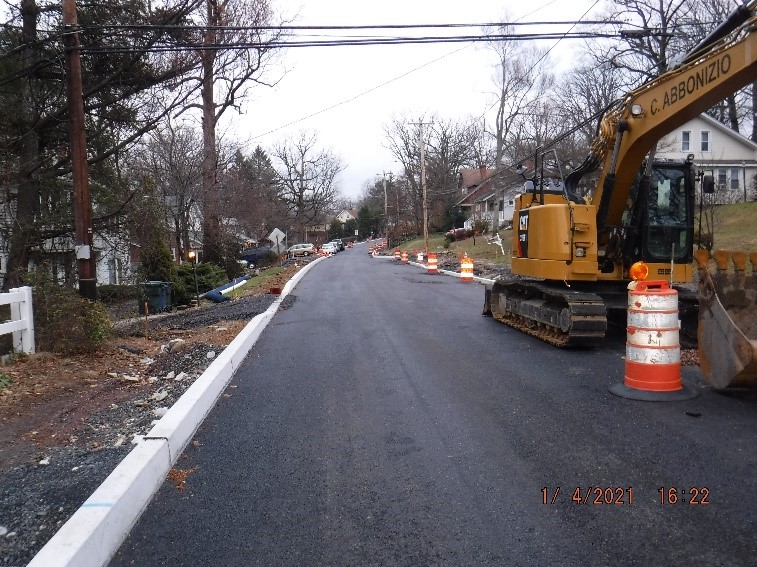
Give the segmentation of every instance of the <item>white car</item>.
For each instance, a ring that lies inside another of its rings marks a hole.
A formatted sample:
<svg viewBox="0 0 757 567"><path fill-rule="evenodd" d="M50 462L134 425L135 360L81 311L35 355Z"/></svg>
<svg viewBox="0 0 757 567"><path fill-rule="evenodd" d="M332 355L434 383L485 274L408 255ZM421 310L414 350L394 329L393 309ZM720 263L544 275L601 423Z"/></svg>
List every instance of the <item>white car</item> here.
<svg viewBox="0 0 757 567"><path fill-rule="evenodd" d="M332 255L337 253L338 251L337 245L331 242L327 243L325 243L321 248L321 252L323 253L327 253Z"/></svg>

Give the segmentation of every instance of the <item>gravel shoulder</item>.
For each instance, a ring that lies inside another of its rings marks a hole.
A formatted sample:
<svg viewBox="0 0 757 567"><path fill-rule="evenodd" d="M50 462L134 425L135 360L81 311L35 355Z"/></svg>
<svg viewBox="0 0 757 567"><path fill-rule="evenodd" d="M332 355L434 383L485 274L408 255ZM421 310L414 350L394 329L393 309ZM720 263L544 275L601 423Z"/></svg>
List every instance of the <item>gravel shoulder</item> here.
<svg viewBox="0 0 757 567"><path fill-rule="evenodd" d="M22 358L0 368L12 381L11 387L0 391L0 566L25 566L131 450L135 438L148 432L155 421L172 405L254 316L264 312L275 299L275 295L260 293L217 304L212 304L169 314L120 322L116 335L105 349L93 356L64 357L43 353ZM281 305L282 310L297 299L290 294ZM297 270L291 270L282 275L282 285Z"/></svg>

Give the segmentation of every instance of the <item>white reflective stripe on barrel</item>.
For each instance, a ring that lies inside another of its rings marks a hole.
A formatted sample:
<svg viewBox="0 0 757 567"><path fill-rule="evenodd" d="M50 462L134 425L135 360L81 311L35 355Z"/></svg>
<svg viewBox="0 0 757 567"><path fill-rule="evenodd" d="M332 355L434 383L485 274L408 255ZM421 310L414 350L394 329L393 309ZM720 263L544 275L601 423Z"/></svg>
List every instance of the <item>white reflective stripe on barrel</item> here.
<svg viewBox="0 0 757 567"><path fill-rule="evenodd" d="M677 310L672 312L642 312L629 309L627 315L627 325L630 327L653 329L658 329L679 328L679 315Z"/></svg>
<svg viewBox="0 0 757 567"><path fill-rule="evenodd" d="M626 360L628 361L646 364L680 364L680 349L678 346L670 348L639 347L626 343Z"/></svg>
<svg viewBox="0 0 757 567"><path fill-rule="evenodd" d="M650 311L678 311L678 297L677 293L655 294L653 292L645 293L632 291L628 296L628 306L629 310Z"/></svg>
<svg viewBox="0 0 757 567"><path fill-rule="evenodd" d="M640 347L679 347L679 329L659 329L635 328L629 325L627 331L627 343Z"/></svg>

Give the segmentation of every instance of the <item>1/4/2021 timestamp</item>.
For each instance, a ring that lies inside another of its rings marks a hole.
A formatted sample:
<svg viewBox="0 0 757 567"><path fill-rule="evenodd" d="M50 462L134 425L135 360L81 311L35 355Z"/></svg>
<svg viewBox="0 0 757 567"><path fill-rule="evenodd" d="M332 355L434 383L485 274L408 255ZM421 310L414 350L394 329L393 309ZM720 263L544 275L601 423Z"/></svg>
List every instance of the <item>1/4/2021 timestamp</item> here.
<svg viewBox="0 0 757 567"><path fill-rule="evenodd" d="M560 486L551 488L545 486L541 490L543 505L553 505L566 501L576 504L589 505L605 505L634 506L634 487L576 487L563 491ZM692 505L710 505L710 489L706 487L677 488L673 487L658 487L658 504L665 505L685 504Z"/></svg>
<svg viewBox="0 0 757 567"><path fill-rule="evenodd" d="M575 504L592 505L623 505L632 506L633 502L634 492L632 487L576 487L571 491L567 491L570 495L570 501ZM549 488L545 487L541 489L543 504L555 504L561 500L561 487Z"/></svg>
<svg viewBox="0 0 757 567"><path fill-rule="evenodd" d="M706 487L691 487L687 489L661 487L658 489L659 497L659 503L663 505L673 504L706 505L710 504L709 498L710 496L710 489Z"/></svg>

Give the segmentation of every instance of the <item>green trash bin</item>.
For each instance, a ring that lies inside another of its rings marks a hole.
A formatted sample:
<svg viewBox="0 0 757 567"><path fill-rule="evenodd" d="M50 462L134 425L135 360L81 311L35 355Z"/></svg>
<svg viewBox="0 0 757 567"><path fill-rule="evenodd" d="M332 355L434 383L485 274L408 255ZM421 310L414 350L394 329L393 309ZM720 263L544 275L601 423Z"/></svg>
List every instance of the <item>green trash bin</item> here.
<svg viewBox="0 0 757 567"><path fill-rule="evenodd" d="M147 309L149 314L154 314L171 310L171 282L155 281L148 281L141 284L143 293L143 297L140 306L140 311L143 312L147 303Z"/></svg>

